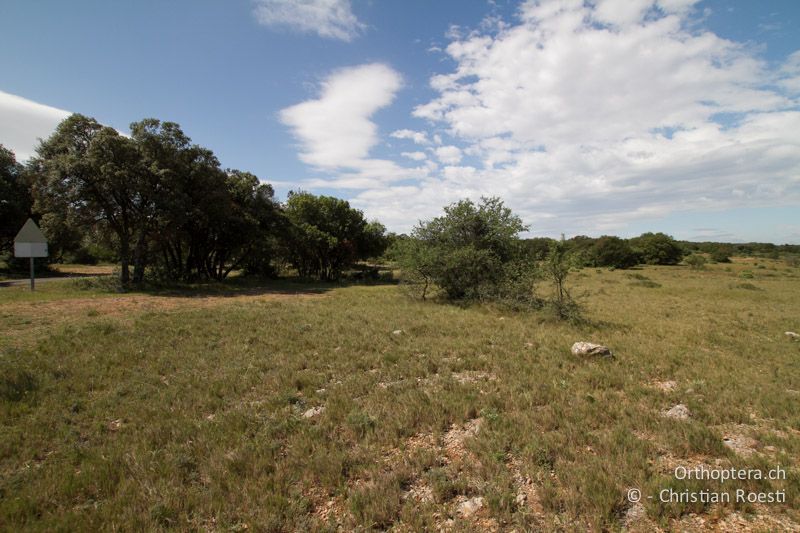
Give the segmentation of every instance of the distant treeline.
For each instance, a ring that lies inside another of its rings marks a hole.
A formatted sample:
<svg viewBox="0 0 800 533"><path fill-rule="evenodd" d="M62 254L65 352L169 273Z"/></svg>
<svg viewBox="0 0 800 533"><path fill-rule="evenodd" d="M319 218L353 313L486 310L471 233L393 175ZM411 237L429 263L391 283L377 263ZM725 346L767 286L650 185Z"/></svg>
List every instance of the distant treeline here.
<svg viewBox="0 0 800 533"><path fill-rule="evenodd" d="M122 283L142 283L146 274L163 279L185 281L224 278L235 269L261 275L274 275L281 265L292 266L299 275L324 280L337 279L343 271L357 261L381 255L388 244L385 228L379 223L366 221L361 211L351 208L347 200L292 191L284 204L275 200L273 188L248 172L223 168L211 150L192 143L177 124L149 118L130 125L131 135L126 137L88 117L76 114L66 118L49 138L40 143L35 156L24 166L16 162L14 154L0 145L0 253L14 267L11 249L14 236L29 215L39 223L49 242L50 261L88 262L103 261L119 262Z"/></svg>
<svg viewBox="0 0 800 533"><path fill-rule="evenodd" d="M50 137L40 143L33 158L24 166L16 162L14 154L0 145L0 259L11 267L23 265L10 255L14 236L29 216L38 222L49 241L50 261L88 263L102 261L119 263L122 283L141 283L146 276L177 281L222 280L235 270L270 277L290 267L301 277L335 281L358 262L385 254L385 259L396 260L408 255L408 240L435 241L429 234L446 217L418 227L413 237L390 235L378 221L369 222L344 199L291 191L285 203L276 201L273 188L249 172L223 168L211 150L192 143L177 124L148 118L131 124L129 137L88 117L76 114L65 119ZM646 233L634 238L577 236L560 242L559 251L579 266L627 268L640 264L675 265L689 254L706 253L712 261L725 262L735 255L773 257L800 255L800 246L763 243L737 244L677 241L664 233ZM510 216L498 198L478 207L464 201L444 209L488 228L501 213ZM547 238L532 238L515 240L515 263L545 261L557 241ZM477 237L464 246L481 250L490 248L495 259L503 257ZM466 264L474 266L477 260L453 262L453 273L463 277ZM521 230L512 224L503 231L517 233ZM475 235L482 234L467 224Z"/></svg>
<svg viewBox="0 0 800 533"><path fill-rule="evenodd" d="M707 254L713 262L729 262L732 256L779 258L785 256L800 255L800 245L777 245L770 243L727 243L679 241L663 233L645 233L637 237L628 239L611 236L603 236L596 238L584 236L577 236L564 241L567 248L578 264L589 267L604 267L627 268L640 264L667 265L679 264L687 255L698 253ZM553 240L548 238L531 238L523 241L535 258L542 259L546 256Z"/></svg>

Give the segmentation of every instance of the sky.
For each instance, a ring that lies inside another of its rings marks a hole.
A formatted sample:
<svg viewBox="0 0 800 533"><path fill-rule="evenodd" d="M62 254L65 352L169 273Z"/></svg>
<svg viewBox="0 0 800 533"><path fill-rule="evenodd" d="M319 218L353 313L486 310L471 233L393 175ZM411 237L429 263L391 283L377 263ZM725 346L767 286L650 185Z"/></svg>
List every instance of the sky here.
<svg viewBox="0 0 800 533"><path fill-rule="evenodd" d="M25 161L63 118L76 111L126 133L129 123L150 117L179 123L193 141L213 150L224 167L250 171L274 186L281 200L291 189L338 196L395 232L408 232L420 221L441 215L443 206L462 199L498 195L529 227L528 236L618 235L628 237L659 230L682 240L753 241L800 244L800 1L595 0L511 1L499 0L144 0L135 2L4 0L0 7L0 142Z"/></svg>

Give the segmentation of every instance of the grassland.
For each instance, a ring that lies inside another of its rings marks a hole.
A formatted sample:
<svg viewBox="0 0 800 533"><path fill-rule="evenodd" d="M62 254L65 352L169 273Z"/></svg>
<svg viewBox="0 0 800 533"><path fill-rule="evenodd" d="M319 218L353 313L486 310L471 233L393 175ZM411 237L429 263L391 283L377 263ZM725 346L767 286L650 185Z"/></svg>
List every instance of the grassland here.
<svg viewBox="0 0 800 533"><path fill-rule="evenodd" d="M584 270L570 277L590 322L574 325L553 320L545 313L514 314L486 307L466 308L409 300L393 285L318 286L234 283L192 290L118 294L84 281L48 282L31 295L23 286L0 289L0 530L239 530L308 531L373 529L414 530L799 530L800 518L800 345L783 334L800 329L800 270L778 261L743 259L697 271L684 267L651 267L630 271ZM659 493L671 488L677 491L785 491L786 503L660 503ZM675 479L675 466L786 470L786 479L719 482ZM570 355L570 345L579 339L602 343L614 350L614 358L583 359ZM684 421L664 417L663 412L677 404L685 404L692 416ZM642 490L642 503L633 505L626 497L630 488Z"/></svg>

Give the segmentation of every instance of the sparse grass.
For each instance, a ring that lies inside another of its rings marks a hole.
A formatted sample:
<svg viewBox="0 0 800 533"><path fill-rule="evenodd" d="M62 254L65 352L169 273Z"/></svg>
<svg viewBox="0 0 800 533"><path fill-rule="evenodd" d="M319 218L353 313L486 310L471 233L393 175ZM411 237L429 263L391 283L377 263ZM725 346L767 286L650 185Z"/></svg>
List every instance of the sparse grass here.
<svg viewBox="0 0 800 533"><path fill-rule="evenodd" d="M166 288L150 293L116 294L96 285L79 289L73 281L44 283L34 295L15 287L0 290L0 530L162 530L313 530L405 527L411 529L619 530L628 508L625 491L632 486L656 497L662 488L687 488L672 475L673 465L716 464L741 468L785 467L789 479L777 482L729 481L722 489L787 490L786 504L646 504L649 520L663 527L693 529L689 513L701 513L709 524L736 511L800 523L797 510L800 493L800 351L782 332L800 330L800 269L760 258L759 263L781 269L754 269L752 262L735 259L732 265L708 265L704 271L681 267L645 267L632 282L628 272L586 269L573 278L589 321L577 325L554 320L545 312L516 314L483 307L466 308L409 300L394 286L305 286L285 282L263 285L243 280L213 286ZM569 347L579 339L611 346L614 359L583 360L570 355ZM731 432L754 440L754 453L740 456L722 443ZM686 421L663 419L662 410L683 402L693 415ZM473 516L461 516L460 501L484 497L484 505ZM761 290L739 290L744 269ZM659 284L658 291L629 285L635 282ZM713 482L692 482L694 488L714 489ZM666 391L653 385L669 380L677 385ZM315 415L304 416L312 407L325 407ZM477 418L480 430L468 431Z"/></svg>

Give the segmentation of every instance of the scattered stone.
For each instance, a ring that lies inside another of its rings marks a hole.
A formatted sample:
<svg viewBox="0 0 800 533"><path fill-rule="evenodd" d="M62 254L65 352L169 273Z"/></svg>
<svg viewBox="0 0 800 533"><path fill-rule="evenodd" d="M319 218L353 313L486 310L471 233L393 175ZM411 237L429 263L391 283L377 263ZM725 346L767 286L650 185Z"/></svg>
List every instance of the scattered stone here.
<svg viewBox="0 0 800 533"><path fill-rule="evenodd" d="M401 329L396 330L392 331L392 335L399 336L403 334L405 332Z"/></svg>
<svg viewBox="0 0 800 533"><path fill-rule="evenodd" d="M723 444L739 455L746 456L753 454L756 450L757 442L753 439L744 435L731 433L723 437Z"/></svg>
<svg viewBox="0 0 800 533"><path fill-rule="evenodd" d="M602 345L581 341L573 344L571 350L572 354L576 356L611 356L612 354L611 350L607 347Z"/></svg>
<svg viewBox="0 0 800 533"><path fill-rule="evenodd" d="M678 404L663 413L664 417L676 419L681 420L685 420L690 418L691 414L688 408L683 404Z"/></svg>
<svg viewBox="0 0 800 533"><path fill-rule="evenodd" d="M647 515L645 506L640 502L636 502L631 505L626 512L622 522L626 528L630 528L634 525L641 522L646 519Z"/></svg>
<svg viewBox="0 0 800 533"><path fill-rule="evenodd" d="M484 497L473 497L463 502L459 505L458 510L459 514L464 518L470 517L483 507L484 503Z"/></svg>
<svg viewBox="0 0 800 533"><path fill-rule="evenodd" d="M325 407L323 406L318 406L309 409L302 414L303 419L304 418L311 418L320 415L323 411L324 413Z"/></svg>
<svg viewBox="0 0 800 533"><path fill-rule="evenodd" d="M459 461L463 459L466 454L465 441L468 439L477 435L483 422L482 417L468 421L462 428L453 424L448 432L444 434L442 439L448 460Z"/></svg>
<svg viewBox="0 0 800 533"><path fill-rule="evenodd" d="M791 339L796 340L800 340L800 334L794 332L788 331L786 331L785 334L787 336Z"/></svg>
<svg viewBox="0 0 800 533"><path fill-rule="evenodd" d="M411 499L417 502L424 503L429 503L434 501L434 496L432 488L420 480L418 480L409 487L408 491L401 496L405 500Z"/></svg>

